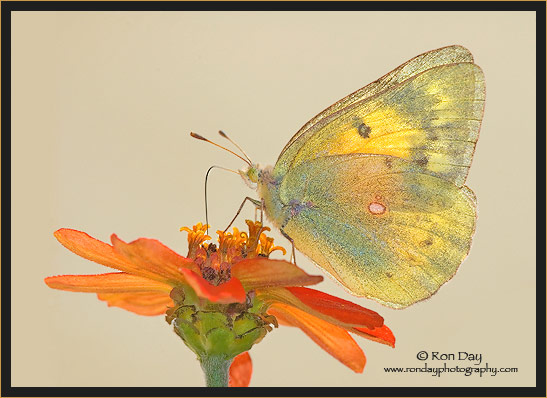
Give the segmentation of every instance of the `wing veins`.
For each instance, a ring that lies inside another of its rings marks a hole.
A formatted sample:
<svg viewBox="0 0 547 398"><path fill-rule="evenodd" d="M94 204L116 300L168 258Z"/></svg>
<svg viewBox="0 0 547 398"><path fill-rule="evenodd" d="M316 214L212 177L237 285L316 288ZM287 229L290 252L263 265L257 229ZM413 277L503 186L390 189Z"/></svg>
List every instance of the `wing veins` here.
<svg viewBox="0 0 547 398"><path fill-rule="evenodd" d="M328 219L332 220L336 223L344 225L355 228L363 232L362 235L371 237L375 242L380 243L384 241L378 241L377 237L367 234L364 229L359 226L352 224L345 223L345 222L341 223L337 220L325 214L319 213L324 217ZM414 297L409 291L409 290L402 285L397 281L393 280L412 300ZM383 291L383 288L380 286L372 279L368 275L368 273L366 273L367 278L372 284L376 286L379 291ZM412 275L409 276L413 279L418 283L420 282L414 279ZM407 272L404 273L408 275ZM332 263L331 266L332 268Z"/></svg>
<svg viewBox="0 0 547 398"><path fill-rule="evenodd" d="M362 235L371 236L366 234L366 230L359 226L352 223L351 224L345 223L341 223L337 220L327 215L321 213L322 216L332 220L337 223L352 227L358 230L363 232ZM420 281L409 271L408 264L404 274L415 282L419 285L421 285ZM401 289L407 293L409 297L413 299L414 297L405 286L401 285L397 280L390 279L399 285ZM436 279L419 264L418 265L423 273L429 276L433 281L438 282ZM379 241L374 235L373 239L377 242L380 243L385 241ZM378 285L372 281L372 283L378 287ZM399 249L401 247L398 243ZM429 292L429 290L424 288L426 290Z"/></svg>

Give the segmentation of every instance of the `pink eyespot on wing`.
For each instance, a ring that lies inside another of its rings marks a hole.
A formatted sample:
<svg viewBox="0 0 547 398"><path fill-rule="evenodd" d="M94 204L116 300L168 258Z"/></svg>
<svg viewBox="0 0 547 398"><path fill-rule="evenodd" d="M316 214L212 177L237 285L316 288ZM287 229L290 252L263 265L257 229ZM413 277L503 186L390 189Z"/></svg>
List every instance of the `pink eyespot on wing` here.
<svg viewBox="0 0 547 398"><path fill-rule="evenodd" d="M387 209L386 206L381 203L377 202L371 202L368 207L369 212L375 215L380 215L385 213Z"/></svg>

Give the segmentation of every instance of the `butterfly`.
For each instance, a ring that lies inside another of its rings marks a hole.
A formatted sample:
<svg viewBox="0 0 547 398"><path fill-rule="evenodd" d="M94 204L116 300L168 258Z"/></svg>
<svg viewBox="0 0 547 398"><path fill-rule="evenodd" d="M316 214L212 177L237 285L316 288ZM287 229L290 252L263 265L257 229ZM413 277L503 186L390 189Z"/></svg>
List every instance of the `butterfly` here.
<svg viewBox="0 0 547 398"><path fill-rule="evenodd" d="M333 104L305 124L284 147L274 167L261 168L252 163L240 173L249 185L255 187L260 197L260 204L269 220L301 251L332 276L354 295L373 299L391 308L403 308L430 297L445 283L452 278L469 251L476 224L476 196L464 185L472 160L484 111L485 87L483 71L473 62L473 55L463 47L454 45L427 52L410 60L384 76Z"/></svg>

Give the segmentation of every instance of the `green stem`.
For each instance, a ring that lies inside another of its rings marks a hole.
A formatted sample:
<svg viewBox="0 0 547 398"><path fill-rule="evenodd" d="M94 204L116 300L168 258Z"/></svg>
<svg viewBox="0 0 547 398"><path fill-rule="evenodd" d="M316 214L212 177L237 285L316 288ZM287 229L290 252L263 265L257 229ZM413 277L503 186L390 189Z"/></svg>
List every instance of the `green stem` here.
<svg viewBox="0 0 547 398"><path fill-rule="evenodd" d="M215 355L209 355L201 358L201 366L205 374L206 382L207 387L228 387L229 374L229 370L232 360L232 359L227 360L223 356Z"/></svg>

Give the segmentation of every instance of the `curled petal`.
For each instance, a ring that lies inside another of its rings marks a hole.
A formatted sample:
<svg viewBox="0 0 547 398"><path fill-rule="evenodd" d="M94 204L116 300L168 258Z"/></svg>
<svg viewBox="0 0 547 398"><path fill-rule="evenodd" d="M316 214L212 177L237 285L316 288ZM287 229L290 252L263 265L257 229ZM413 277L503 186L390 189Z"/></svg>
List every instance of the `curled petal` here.
<svg viewBox="0 0 547 398"><path fill-rule="evenodd" d="M270 288L256 291L258 297L269 304L282 303L293 307L345 329L351 330L355 327L366 327L372 329L378 325L383 325L383 318L372 311L367 310L355 304L344 306L343 303L350 303L343 300L315 290L310 289L306 292L297 291L304 299L303 301L292 292L292 288ZM359 311L359 307L366 311ZM371 313L377 315L377 317L372 316ZM316 302L313 301L317 298Z"/></svg>
<svg viewBox="0 0 547 398"><path fill-rule="evenodd" d="M174 304L168 293L148 292L144 292L140 293L101 293L97 294L99 299L107 302L108 306L112 306L121 308L139 315L149 316L164 315L169 306L173 308Z"/></svg>
<svg viewBox="0 0 547 398"><path fill-rule="evenodd" d="M232 275L239 279L247 291L262 288L286 286L300 286L317 284L323 280L323 276L314 276L306 273L296 265L283 260L273 260L257 257L258 258L246 259L236 263L232 268Z"/></svg>
<svg viewBox="0 0 547 398"><path fill-rule="evenodd" d="M194 272L187 269L181 269L180 271L184 276L187 284L189 284L199 296L220 304L227 304L236 302L243 303L246 301L246 293L240 281L236 278L232 277L229 281L217 286L211 284L202 277Z"/></svg>
<svg viewBox="0 0 547 398"><path fill-rule="evenodd" d="M233 361L230 367L229 372L229 387L247 387L249 386L252 374L252 363L250 355L247 351L236 356Z"/></svg>
<svg viewBox="0 0 547 398"><path fill-rule="evenodd" d="M170 285L145 278L129 274L122 272L117 273L112 273L93 275L65 275L49 277L44 280L47 285L52 288L62 290L78 292L105 293L123 293L146 292L163 292L168 294L173 289Z"/></svg>
<svg viewBox="0 0 547 398"><path fill-rule="evenodd" d="M365 355L359 346L347 331L326 321L315 317L303 311L285 304L277 303L268 308L268 313L275 316L282 323L298 327L303 331L316 343L329 354L357 373L362 373L366 362Z"/></svg>
<svg viewBox="0 0 547 398"><path fill-rule="evenodd" d="M123 241L113 234L111 239L115 252L122 256L139 268L155 275L155 279L161 280L174 285L174 284L184 281L179 270L182 269L189 269L197 272L199 267L191 260L183 257L179 255L160 242L154 239L141 238L129 243Z"/></svg>
<svg viewBox="0 0 547 398"><path fill-rule="evenodd" d="M362 327L350 329L350 331L360 336L379 343L385 344L393 348L395 347L395 338L391 330L385 325L381 327L375 328L374 329L362 328Z"/></svg>
<svg viewBox="0 0 547 398"><path fill-rule="evenodd" d="M324 314L337 319L347 324L353 324L356 326L363 326L369 329L377 328L382 326L384 322L383 317L373 311L346 300L339 298L317 290L301 287L286 287L290 292L306 305Z"/></svg>

